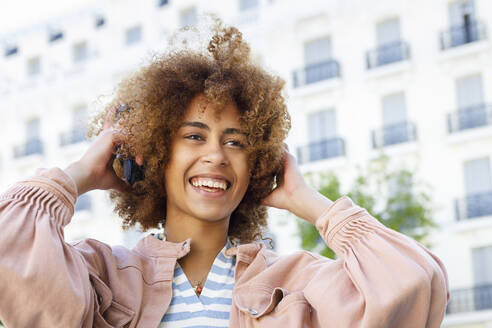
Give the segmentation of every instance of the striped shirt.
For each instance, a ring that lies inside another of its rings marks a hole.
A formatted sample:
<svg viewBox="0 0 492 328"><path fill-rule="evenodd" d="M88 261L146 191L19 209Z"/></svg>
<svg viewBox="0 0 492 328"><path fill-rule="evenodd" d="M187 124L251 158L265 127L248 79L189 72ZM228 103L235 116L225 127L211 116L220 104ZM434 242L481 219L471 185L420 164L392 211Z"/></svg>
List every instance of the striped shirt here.
<svg viewBox="0 0 492 328"><path fill-rule="evenodd" d="M224 253L232 246L229 240L219 253L215 259L202 290L200 297L198 297L179 264L176 263L172 285L173 294L171 303L158 328L176 328L181 327L206 328L229 327L229 323L230 311L232 303L232 290L234 286L234 271L236 260L234 256L229 256Z"/></svg>

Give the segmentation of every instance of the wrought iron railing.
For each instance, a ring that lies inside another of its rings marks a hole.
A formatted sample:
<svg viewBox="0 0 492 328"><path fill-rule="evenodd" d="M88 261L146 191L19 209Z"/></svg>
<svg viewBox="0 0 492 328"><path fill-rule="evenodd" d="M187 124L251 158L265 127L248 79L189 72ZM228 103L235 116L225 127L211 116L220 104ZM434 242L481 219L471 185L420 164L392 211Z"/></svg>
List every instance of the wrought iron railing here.
<svg viewBox="0 0 492 328"><path fill-rule="evenodd" d="M70 131L66 133L62 133L60 136L60 145L63 146L80 142L86 140L86 129L84 128L75 128Z"/></svg>
<svg viewBox="0 0 492 328"><path fill-rule="evenodd" d="M482 22L474 21L462 25L454 26L445 31L441 32L441 49L444 50L455 47L474 42L486 39L487 37L486 25Z"/></svg>
<svg viewBox="0 0 492 328"><path fill-rule="evenodd" d="M373 148L378 148L391 145L409 142L417 139L417 136L415 124L406 121L399 123L383 126L383 127L372 132L372 138Z"/></svg>
<svg viewBox="0 0 492 328"><path fill-rule="evenodd" d="M298 160L300 164L325 159L341 156L345 155L345 143L343 139L338 137L311 143L303 147L299 147L297 151L298 155Z"/></svg>
<svg viewBox="0 0 492 328"><path fill-rule="evenodd" d="M463 198L455 200L455 207L456 217L458 221L492 215L492 190L486 192L471 194Z"/></svg>
<svg viewBox="0 0 492 328"><path fill-rule="evenodd" d="M382 45L375 49L367 52L366 55L367 68L369 69L397 62L406 60L410 58L410 51L409 47L407 43L402 41L394 42Z"/></svg>
<svg viewBox="0 0 492 328"><path fill-rule="evenodd" d="M307 66L304 68L293 72L293 84L294 88L305 85L313 83L338 77L340 77L340 66L338 62L334 60L330 60Z"/></svg>
<svg viewBox="0 0 492 328"><path fill-rule="evenodd" d="M450 294L450 300L448 304L446 312L449 314L478 311L492 309L492 284L483 285L477 286L471 288L452 290Z"/></svg>
<svg viewBox="0 0 492 328"><path fill-rule="evenodd" d="M491 125L492 121L492 106L485 104L480 104L478 105L472 106L460 109L455 112L449 113L447 117L448 129L448 133L453 133L458 132L464 130L471 129L488 125Z"/></svg>
<svg viewBox="0 0 492 328"><path fill-rule="evenodd" d="M14 150L14 158L18 158L30 155L37 154L43 154L43 145L41 141L42 140L35 138L37 139L31 139L27 141L23 144L15 147Z"/></svg>

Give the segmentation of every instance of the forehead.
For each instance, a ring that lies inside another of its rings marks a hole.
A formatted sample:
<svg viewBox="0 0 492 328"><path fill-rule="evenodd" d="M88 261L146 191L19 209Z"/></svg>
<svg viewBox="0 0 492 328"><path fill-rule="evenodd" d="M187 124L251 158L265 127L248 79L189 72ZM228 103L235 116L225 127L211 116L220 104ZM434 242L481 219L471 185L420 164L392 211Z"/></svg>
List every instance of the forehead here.
<svg viewBox="0 0 492 328"><path fill-rule="evenodd" d="M204 121L218 123L225 123L237 126L240 126L240 114L236 104L231 102L224 106L220 107L214 102L209 100L204 96L199 95L193 98L184 115L183 120L184 122L191 121Z"/></svg>

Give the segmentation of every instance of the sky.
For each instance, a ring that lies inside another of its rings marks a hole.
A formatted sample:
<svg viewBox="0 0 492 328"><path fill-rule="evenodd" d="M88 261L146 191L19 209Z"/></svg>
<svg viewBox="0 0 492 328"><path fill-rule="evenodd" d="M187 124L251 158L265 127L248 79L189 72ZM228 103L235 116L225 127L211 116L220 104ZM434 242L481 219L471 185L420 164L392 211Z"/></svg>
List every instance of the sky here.
<svg viewBox="0 0 492 328"><path fill-rule="evenodd" d="M20 28L35 24L39 22L58 15L65 12L87 5L94 2L93 0L0 0L0 35L7 33Z"/></svg>

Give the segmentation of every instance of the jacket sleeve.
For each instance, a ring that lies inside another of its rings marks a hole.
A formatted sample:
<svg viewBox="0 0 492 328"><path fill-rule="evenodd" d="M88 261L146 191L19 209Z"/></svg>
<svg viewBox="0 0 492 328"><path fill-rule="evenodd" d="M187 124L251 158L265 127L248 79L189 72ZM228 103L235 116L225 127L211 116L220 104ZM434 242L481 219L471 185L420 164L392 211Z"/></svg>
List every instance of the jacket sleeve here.
<svg viewBox="0 0 492 328"><path fill-rule="evenodd" d="M77 195L75 183L62 170L61 169L38 170L37 175L31 179L16 184L0 196L0 320L8 327L92 327L95 295L89 279L88 269L82 256L70 245L64 242L64 234L63 229L71 220Z"/></svg>
<svg viewBox="0 0 492 328"><path fill-rule="evenodd" d="M314 271L314 275L304 290L305 297L313 308L312 319L321 327L440 327L449 297L448 284L445 268L439 259L416 241L386 227L361 208L357 206L346 196L332 204L316 222L316 226L325 241L336 253L339 258L336 262L340 270L333 271L333 265L317 265Z"/></svg>

